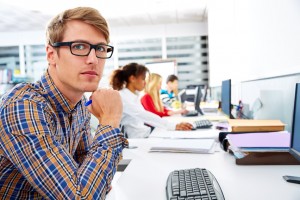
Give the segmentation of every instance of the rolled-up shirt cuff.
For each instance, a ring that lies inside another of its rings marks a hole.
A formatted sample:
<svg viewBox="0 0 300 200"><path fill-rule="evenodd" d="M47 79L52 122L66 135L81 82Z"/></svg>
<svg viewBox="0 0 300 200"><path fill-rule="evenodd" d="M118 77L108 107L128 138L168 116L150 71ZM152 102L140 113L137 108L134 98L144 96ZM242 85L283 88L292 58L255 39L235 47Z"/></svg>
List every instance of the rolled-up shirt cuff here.
<svg viewBox="0 0 300 200"><path fill-rule="evenodd" d="M172 122L168 122L167 125L167 130L176 130L176 127L177 123Z"/></svg>
<svg viewBox="0 0 300 200"><path fill-rule="evenodd" d="M119 147L121 145L122 148L124 148L128 147L128 142L124 135L120 130L119 128L114 128L108 125L105 126L99 125L96 132L94 140L95 138L97 142L98 143L103 143L113 148Z"/></svg>

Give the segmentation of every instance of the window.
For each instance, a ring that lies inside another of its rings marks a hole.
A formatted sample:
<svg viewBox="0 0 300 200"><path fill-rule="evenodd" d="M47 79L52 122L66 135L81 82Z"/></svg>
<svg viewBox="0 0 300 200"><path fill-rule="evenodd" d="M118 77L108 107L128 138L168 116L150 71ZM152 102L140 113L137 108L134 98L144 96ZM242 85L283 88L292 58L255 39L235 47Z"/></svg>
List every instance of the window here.
<svg viewBox="0 0 300 200"><path fill-rule="evenodd" d="M197 85L202 84L204 85L208 83L208 68L207 53L207 49L202 47L204 43L206 45L207 40L207 36L194 36L190 37L181 37L167 38L167 59L174 59L177 61L177 65L179 82L179 89L183 89L188 85ZM202 39L205 38L205 40Z"/></svg>

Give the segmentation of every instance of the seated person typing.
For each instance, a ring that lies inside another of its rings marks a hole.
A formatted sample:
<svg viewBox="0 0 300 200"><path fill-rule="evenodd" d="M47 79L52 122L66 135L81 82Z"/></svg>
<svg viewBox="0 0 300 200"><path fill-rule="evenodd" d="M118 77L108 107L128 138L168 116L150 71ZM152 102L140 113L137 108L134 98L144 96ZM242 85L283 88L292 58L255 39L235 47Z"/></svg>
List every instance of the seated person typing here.
<svg viewBox="0 0 300 200"><path fill-rule="evenodd" d="M161 117L166 116L168 116L176 114L183 114L187 112L188 111L184 109L176 110L170 110L165 107L164 106L162 101L160 97L160 90L162 82L162 78L159 74L153 73L152 72L147 80L147 81L145 89L145 93L141 99L141 102L144 108L149 111Z"/></svg>
<svg viewBox="0 0 300 200"><path fill-rule="evenodd" d="M110 83L114 90L119 90L122 99L123 105L123 113L121 123L124 128L124 132L127 134L128 138L144 138L149 136L151 132L151 128L149 126L162 128L170 130L192 130L192 124L183 122L178 124L172 123L167 120L162 118L155 114L144 109L139 99L138 93L144 89L146 83L145 79L148 72L148 69L143 65L135 63L129 63L123 67L114 71L111 77Z"/></svg>
<svg viewBox="0 0 300 200"><path fill-rule="evenodd" d="M181 106L180 105L180 103L176 98L178 94L178 78L176 75L172 74L167 77L166 84L166 89L161 89L160 92L160 97L162 101L164 106L168 108L174 108L174 104L177 105ZM177 101L177 104L176 103Z"/></svg>

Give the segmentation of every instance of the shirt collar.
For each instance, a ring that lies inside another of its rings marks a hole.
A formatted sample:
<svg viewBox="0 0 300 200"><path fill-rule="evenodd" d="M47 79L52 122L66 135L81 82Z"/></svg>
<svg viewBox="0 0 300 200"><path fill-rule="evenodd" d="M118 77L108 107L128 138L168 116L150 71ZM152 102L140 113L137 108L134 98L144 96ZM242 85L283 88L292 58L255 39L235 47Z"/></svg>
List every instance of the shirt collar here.
<svg viewBox="0 0 300 200"><path fill-rule="evenodd" d="M43 76L41 78L41 84L45 91L45 92L48 96L48 98L53 108L57 109L55 110L60 110L59 108L63 109L66 113L71 113L76 106L77 105L72 105L70 101L61 93L54 83L48 71L48 69Z"/></svg>
<svg viewBox="0 0 300 200"><path fill-rule="evenodd" d="M127 96L131 99L134 100L138 99L138 98L140 94L137 90L135 93L131 92L128 88L124 88L122 89L126 95Z"/></svg>

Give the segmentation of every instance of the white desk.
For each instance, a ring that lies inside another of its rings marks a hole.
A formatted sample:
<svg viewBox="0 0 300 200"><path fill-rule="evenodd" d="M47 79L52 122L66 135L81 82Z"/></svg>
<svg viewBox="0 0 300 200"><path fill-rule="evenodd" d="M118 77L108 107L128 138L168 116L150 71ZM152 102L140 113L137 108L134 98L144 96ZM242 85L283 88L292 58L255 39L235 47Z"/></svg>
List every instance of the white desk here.
<svg viewBox="0 0 300 200"><path fill-rule="evenodd" d="M283 200L300 200L300 185L289 183L283 180L282 175L291 175L300 176L300 166L290 166L286 165L278 166L274 165L268 166L240 166L235 164L235 160L233 156L221 150L213 154L192 154L170 153L147 153L152 144L164 139L154 138L146 139L133 139L129 140L130 144L139 147L136 149L124 149L124 159L133 159L113 186L112 190L106 198L110 200L166 200L166 195L165 188L168 175L172 171L176 169L195 168L195 167L206 168L214 174L218 181L223 191L224 195L227 200Z"/></svg>
<svg viewBox="0 0 300 200"><path fill-rule="evenodd" d="M178 114L170 116L164 117L164 118L177 123L182 122L192 122L196 120L205 119L207 119L211 121L227 121L228 119L229 118L222 113L220 112L216 113L208 113L204 115L195 116L191 117L183 117L182 115Z"/></svg>

